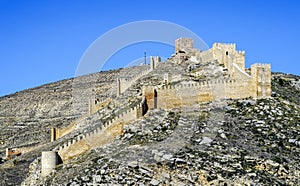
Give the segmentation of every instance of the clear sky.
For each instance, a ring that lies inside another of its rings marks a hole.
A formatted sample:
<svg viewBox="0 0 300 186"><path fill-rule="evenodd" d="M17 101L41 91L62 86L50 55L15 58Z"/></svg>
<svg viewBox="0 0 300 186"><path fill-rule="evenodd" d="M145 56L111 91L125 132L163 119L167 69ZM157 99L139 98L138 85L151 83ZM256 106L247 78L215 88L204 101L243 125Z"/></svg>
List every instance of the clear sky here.
<svg viewBox="0 0 300 186"><path fill-rule="evenodd" d="M253 0L249 1L239 0L216 1L176 0L165 1L159 0L142 1L134 0L123 1L79 0L18 0L0 0L0 65L0 97L18 91L59 80L73 77L81 57L92 42L105 33L118 26L135 21L150 20L159 20L172 22L188 28L199 36L210 46L215 42L233 42L237 44L237 49L246 51L246 66L256 62L272 63L272 71L278 71L300 75L299 47L300 39L300 1ZM129 49L118 52L112 59L119 62L115 67L122 66L124 59L125 63L143 56L143 51L147 50L149 55L170 55L173 51L173 47L151 44L133 46Z"/></svg>

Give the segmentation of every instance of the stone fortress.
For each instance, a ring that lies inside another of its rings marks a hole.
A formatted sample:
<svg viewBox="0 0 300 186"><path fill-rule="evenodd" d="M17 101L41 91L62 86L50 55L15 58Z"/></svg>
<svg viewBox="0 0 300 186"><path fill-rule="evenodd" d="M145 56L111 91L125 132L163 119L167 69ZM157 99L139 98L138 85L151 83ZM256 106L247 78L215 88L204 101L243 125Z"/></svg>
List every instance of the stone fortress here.
<svg viewBox="0 0 300 186"><path fill-rule="evenodd" d="M236 50L236 44L229 44L215 43L211 49L203 52L193 48L193 40L189 38L178 38L175 43L175 54L171 60L179 65L185 63L189 63L190 76L201 76L197 70L197 66L211 62L215 62L223 68L219 70L223 76L203 81L193 81L189 80L174 84L172 84L172 78L170 74L165 74L165 79L166 83L162 86L147 86L143 87L143 93L149 102L150 108L169 108L181 106L186 106L197 103L206 102L218 99L237 99L250 97L257 98L271 97L271 70L270 64L252 64L250 72L245 70L245 52ZM158 66L159 69L159 65L155 64L154 66Z"/></svg>
<svg viewBox="0 0 300 186"><path fill-rule="evenodd" d="M114 96L101 99L93 97L89 100L88 113L66 127L59 129L54 127L51 131L51 142L55 141L67 136L82 127L88 128L82 132L78 132L65 140L63 144L50 151L46 151L42 153L42 176L46 176L52 172L58 162L59 157L64 162L77 156L91 149L96 148L108 143L118 136L122 135L124 126L140 118L147 113L148 109L167 109L184 107L217 100L247 98L251 97L256 99L270 97L271 95L271 69L270 64L253 64L250 69L245 69L245 51L236 51L236 44L231 44L215 43L212 48L206 51L200 51L193 47L193 40L189 38L180 38L175 41L175 52L167 61L161 62L160 56L150 57L150 65L144 65L136 74L131 74L125 70L116 81L115 92ZM101 112L109 107L112 111ZM93 123L93 127L89 126Z"/></svg>

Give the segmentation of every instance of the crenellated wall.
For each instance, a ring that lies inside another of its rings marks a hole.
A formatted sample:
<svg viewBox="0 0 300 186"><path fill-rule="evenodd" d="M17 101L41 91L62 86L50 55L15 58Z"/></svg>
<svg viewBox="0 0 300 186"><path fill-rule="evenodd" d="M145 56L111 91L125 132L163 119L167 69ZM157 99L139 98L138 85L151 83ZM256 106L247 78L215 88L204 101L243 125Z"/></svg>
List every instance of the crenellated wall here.
<svg viewBox="0 0 300 186"><path fill-rule="evenodd" d="M236 45L232 43L227 44L221 43L214 43L212 48L206 51L200 52L199 50L196 54L196 58L200 61L205 63L206 62L218 61L218 63L224 65L224 67L228 69L229 73L232 74L234 69L233 68L233 64L235 64L243 71L245 71L245 52L243 51L237 51L236 49Z"/></svg>
<svg viewBox="0 0 300 186"><path fill-rule="evenodd" d="M102 108L109 104L112 100L111 98L105 98L107 99L99 100L93 100L89 99L89 111L88 115L85 115L77 119L73 122L71 122L68 126L60 128L52 128L51 131L51 142L52 142L62 137L63 136L68 134L74 130L77 125L82 123L85 122L87 117L92 115L94 114Z"/></svg>
<svg viewBox="0 0 300 186"><path fill-rule="evenodd" d="M187 57L194 56L196 62L202 63L216 61L227 69L229 73L228 77L209 81L193 82L189 80L182 81L176 85L169 85L171 76L164 78L165 84L162 83L160 86L143 86L143 101L132 108L126 110L104 123L99 125L95 130L79 135L70 140L66 143L58 148L58 153L63 160L67 160L79 155L92 148L98 147L111 141L117 136L123 134L123 126L139 118L145 114L148 109L154 109L158 108L165 109L183 107L210 101L229 98L236 99L252 97L255 98L262 98L271 96L271 66L268 64L255 64L251 66L251 74L245 73L245 52L236 50L236 44L229 44L215 43L211 49L203 52L193 50L193 40L189 38L178 38L175 43L176 55ZM153 70L159 67L160 57L150 57L150 68L129 79L121 78L117 78L117 96L121 95L139 79ZM92 115L112 100L109 98L94 104L90 99L89 110L89 114ZM64 129L52 129L53 139L60 137L73 129L74 126L70 125ZM85 116L76 122L80 124L86 122Z"/></svg>
<svg viewBox="0 0 300 186"><path fill-rule="evenodd" d="M230 86L227 84L224 85L225 93L220 97L237 98L244 98L250 96L256 98L271 97L271 68L270 64L255 64L251 66L251 74L248 74L245 70L245 51L236 51L236 45L232 43L227 44L221 43L214 43L212 48L206 51L197 51L195 56L199 62L203 63L216 61L225 67L231 79L238 83L234 86ZM183 44L177 43L181 41L179 38L175 43L179 46L181 45L185 45L186 41L182 40L182 43ZM201 99L204 100L208 100L213 99L213 95L208 94L207 99ZM204 90L205 94L207 95L208 90Z"/></svg>
<svg viewBox="0 0 300 186"><path fill-rule="evenodd" d="M121 135L123 132L123 126L130 122L135 120L143 115L143 106L141 102L139 104L133 107L124 111L110 120L102 124L94 130L87 133L81 134L68 141L63 145L58 148L58 153L63 161L70 159L83 153L92 148L98 147L103 145L113 140L117 136Z"/></svg>
<svg viewBox="0 0 300 186"><path fill-rule="evenodd" d="M234 80L223 80L205 81L197 83L193 83L181 84L173 86L169 85L169 86L156 87L152 86L143 86L143 94L147 99L147 103L150 109L153 109L155 104L157 105L157 108L161 108L163 109L183 107L219 99L230 99L228 98L237 99L251 97L255 97L260 96L255 93L253 83L253 79L249 76L247 80L242 78Z"/></svg>

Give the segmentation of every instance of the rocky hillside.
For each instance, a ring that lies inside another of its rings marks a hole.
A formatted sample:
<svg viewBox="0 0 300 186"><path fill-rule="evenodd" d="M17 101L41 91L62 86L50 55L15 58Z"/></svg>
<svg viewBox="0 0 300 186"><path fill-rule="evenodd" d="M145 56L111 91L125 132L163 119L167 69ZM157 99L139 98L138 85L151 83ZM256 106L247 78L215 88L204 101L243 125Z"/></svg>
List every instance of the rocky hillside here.
<svg viewBox="0 0 300 186"><path fill-rule="evenodd" d="M83 96L84 100L82 101L75 100L76 91L84 95L88 95L95 87L101 87L96 94L101 95L105 95L115 81L118 70L116 70L79 77L76 81L69 79L45 85L6 96L0 98L0 163L4 162L5 148L23 148L30 152L20 157L6 163L0 170L1 179L0 180L0 185L18 185L28 176L29 170L29 165L36 157L40 156L41 149L50 150L54 148L55 144L49 144L50 140L50 131L52 127L63 127L68 125L79 117L87 113L88 107L88 96Z"/></svg>
<svg viewBox="0 0 300 186"><path fill-rule="evenodd" d="M123 73L130 76L134 76L136 72L142 71L144 67L136 67L122 71L118 70L98 73L83 77L76 83L71 79L53 83L0 98L0 152L3 157L7 147L29 147L28 152L9 161L1 159L0 180L0 185L96 185L104 184L135 185L282 185L300 185L300 179L300 124L300 96L299 77L275 72L272 77L272 83L273 97L266 99L225 100L196 105L187 108L164 110L151 110L143 117L124 127L124 133L112 142L102 147L90 151L58 166L56 170L45 178L40 178L41 166L40 157L42 151L54 149L75 134L74 132L50 144L50 128L55 127L60 127L68 125L77 118L87 114L88 103L87 99L91 92L99 99L114 95L116 77ZM160 81L154 73L148 75L131 87L123 96L116 98L105 112L110 113L115 113L134 101L135 95L139 95L140 84L146 81ZM175 73L183 71L169 65L167 69ZM78 132L82 132L97 124L92 122L89 126L82 127ZM89 121L96 121L96 115L88 118ZM75 95L79 92L82 96L79 101Z"/></svg>

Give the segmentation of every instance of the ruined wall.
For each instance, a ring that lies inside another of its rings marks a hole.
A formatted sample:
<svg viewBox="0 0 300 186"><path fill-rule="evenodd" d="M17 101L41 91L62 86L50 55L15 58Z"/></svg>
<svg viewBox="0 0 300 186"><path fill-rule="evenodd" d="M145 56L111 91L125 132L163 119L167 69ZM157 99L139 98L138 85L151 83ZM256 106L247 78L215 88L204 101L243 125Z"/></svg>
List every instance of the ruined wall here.
<svg viewBox="0 0 300 186"><path fill-rule="evenodd" d="M230 83L227 83L225 87L226 96L224 98L240 99L252 97L255 97L254 92L252 86L252 80L244 81L241 79L238 80L234 80Z"/></svg>
<svg viewBox="0 0 300 186"><path fill-rule="evenodd" d="M110 142L117 136L121 135L123 132L123 123L119 122L121 123L113 122L115 123L106 126L106 125L103 126L98 128L92 132L83 135L71 140L60 148L58 152L63 161L66 161L72 159L77 156L93 148L95 148L101 146Z"/></svg>
<svg viewBox="0 0 300 186"><path fill-rule="evenodd" d="M57 131L56 133L57 128L51 128L51 142L55 142L53 141L57 140L58 136L57 138Z"/></svg>
<svg viewBox="0 0 300 186"><path fill-rule="evenodd" d="M143 88L142 92L144 97L147 102L148 107L149 109L153 109L154 107L155 90L155 87L151 86L143 86Z"/></svg>
<svg viewBox="0 0 300 186"><path fill-rule="evenodd" d="M51 131L51 142L52 142L63 136L68 134L74 130L76 125L85 122L87 117L92 115L96 113L99 110L109 104L112 100L111 98L107 98L102 100L97 101L89 99L89 111L88 115L85 115L77 119L69 125L65 127L59 128L52 128Z"/></svg>
<svg viewBox="0 0 300 186"><path fill-rule="evenodd" d="M252 81L252 77L239 67L237 64L233 63L231 67L231 78L237 80L248 81Z"/></svg>

